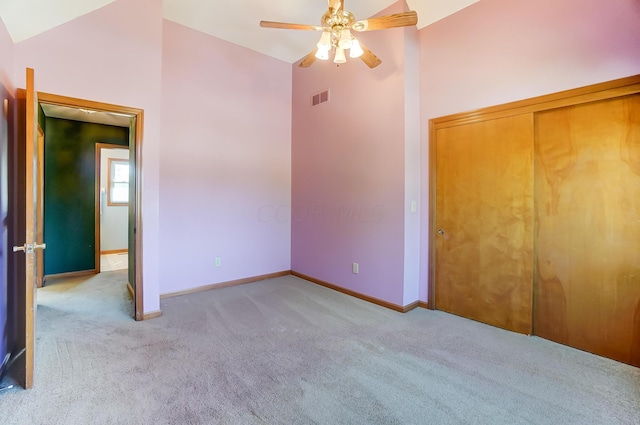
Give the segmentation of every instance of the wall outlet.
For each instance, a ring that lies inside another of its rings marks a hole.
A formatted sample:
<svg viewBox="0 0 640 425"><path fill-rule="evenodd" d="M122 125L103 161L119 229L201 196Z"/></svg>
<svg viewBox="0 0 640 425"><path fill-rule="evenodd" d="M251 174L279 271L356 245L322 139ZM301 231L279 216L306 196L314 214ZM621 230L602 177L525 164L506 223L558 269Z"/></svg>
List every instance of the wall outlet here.
<svg viewBox="0 0 640 425"><path fill-rule="evenodd" d="M221 259L220 257L216 257L214 261L215 267L220 267L221 265Z"/></svg>
<svg viewBox="0 0 640 425"><path fill-rule="evenodd" d="M359 272L359 264L357 263L352 263L352 271L354 274L358 274Z"/></svg>

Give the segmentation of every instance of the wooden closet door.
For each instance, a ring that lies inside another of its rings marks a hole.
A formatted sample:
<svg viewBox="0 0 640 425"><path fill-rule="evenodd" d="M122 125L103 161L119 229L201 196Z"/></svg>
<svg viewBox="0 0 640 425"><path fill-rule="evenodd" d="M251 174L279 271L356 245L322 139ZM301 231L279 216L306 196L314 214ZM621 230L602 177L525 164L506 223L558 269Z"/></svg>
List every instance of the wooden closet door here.
<svg viewBox="0 0 640 425"><path fill-rule="evenodd" d="M634 95L537 113L535 117L535 184L537 245L534 318L534 333L542 337L634 365L640 366L640 95Z"/></svg>
<svg viewBox="0 0 640 425"><path fill-rule="evenodd" d="M531 114L516 116L439 129L436 136L436 225L435 308L520 333L531 334L533 262L533 118Z"/></svg>

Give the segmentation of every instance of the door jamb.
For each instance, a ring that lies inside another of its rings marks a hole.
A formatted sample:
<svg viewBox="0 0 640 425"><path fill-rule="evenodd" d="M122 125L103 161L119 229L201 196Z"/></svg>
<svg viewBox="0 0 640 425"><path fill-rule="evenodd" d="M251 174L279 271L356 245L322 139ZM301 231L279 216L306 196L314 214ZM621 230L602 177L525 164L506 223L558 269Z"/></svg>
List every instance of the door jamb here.
<svg viewBox="0 0 640 425"><path fill-rule="evenodd" d="M44 160L44 132L38 123L37 129L38 133L38 158L40 162L36 165L38 169L38 179L36 183L38 187L37 191L38 195L37 208L36 215L37 213L36 241L37 244L43 244L44 208L44 172L43 174L44 168L43 164ZM39 288L43 287L44 283L44 275L43 264L44 250L36 250L36 286Z"/></svg>

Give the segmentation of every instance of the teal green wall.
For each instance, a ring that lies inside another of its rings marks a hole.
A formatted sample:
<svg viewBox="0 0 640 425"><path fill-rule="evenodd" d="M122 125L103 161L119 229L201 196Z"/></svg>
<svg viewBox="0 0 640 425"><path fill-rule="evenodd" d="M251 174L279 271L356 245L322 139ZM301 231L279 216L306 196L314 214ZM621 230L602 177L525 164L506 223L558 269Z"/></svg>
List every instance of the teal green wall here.
<svg viewBox="0 0 640 425"><path fill-rule="evenodd" d="M95 269L95 143L107 143L128 146L129 129L125 128L46 117L44 173L44 240L48 246L44 253L44 274L46 275Z"/></svg>
<svg viewBox="0 0 640 425"><path fill-rule="evenodd" d="M46 117L44 113L43 109L39 103L38 106L38 123L43 131L44 133L46 126Z"/></svg>

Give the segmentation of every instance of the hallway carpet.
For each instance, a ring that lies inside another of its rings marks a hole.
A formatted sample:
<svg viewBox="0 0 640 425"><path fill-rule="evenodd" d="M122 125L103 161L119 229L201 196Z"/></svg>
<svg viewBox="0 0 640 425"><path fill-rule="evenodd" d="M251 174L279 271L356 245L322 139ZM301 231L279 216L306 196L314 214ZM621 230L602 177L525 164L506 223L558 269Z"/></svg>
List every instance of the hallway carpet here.
<svg viewBox="0 0 640 425"><path fill-rule="evenodd" d="M416 309L404 315L290 276L162 300L163 317L144 322L130 320L132 306L125 289L126 270L68 281L52 282L38 292L35 388L26 392L18 387L0 394L0 424L449 424L640 424L640 369L534 337L516 334L441 312Z"/></svg>

